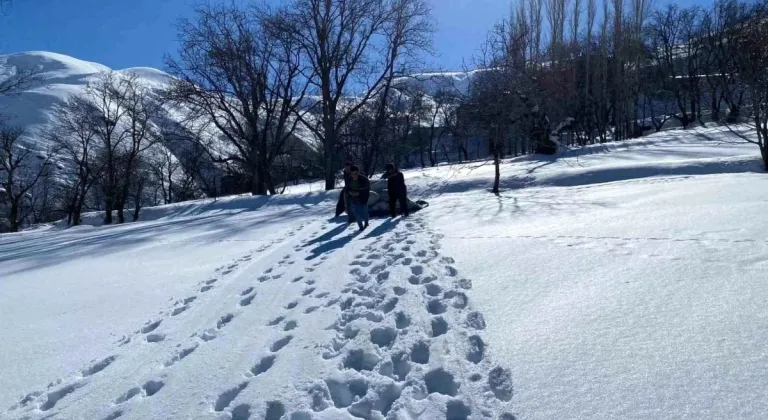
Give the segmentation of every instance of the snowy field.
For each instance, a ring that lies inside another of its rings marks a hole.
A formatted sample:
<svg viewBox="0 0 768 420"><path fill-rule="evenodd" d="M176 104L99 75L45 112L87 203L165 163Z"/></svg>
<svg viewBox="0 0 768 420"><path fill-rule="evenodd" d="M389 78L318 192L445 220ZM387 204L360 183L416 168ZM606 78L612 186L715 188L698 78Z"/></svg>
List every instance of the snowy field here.
<svg viewBox="0 0 768 420"><path fill-rule="evenodd" d="M384 419L641 419L767 419L768 317L768 238L768 184L755 146L734 144L718 129L663 133L637 141L570 152L563 159L517 158L504 163L501 196L488 193L494 167L477 163L406 172L412 197L428 199L430 207L406 220L375 220L363 235L331 218L337 195L307 185L276 198L235 197L144 210L142 222L120 226L51 227L0 237L0 418L17 419Z"/></svg>

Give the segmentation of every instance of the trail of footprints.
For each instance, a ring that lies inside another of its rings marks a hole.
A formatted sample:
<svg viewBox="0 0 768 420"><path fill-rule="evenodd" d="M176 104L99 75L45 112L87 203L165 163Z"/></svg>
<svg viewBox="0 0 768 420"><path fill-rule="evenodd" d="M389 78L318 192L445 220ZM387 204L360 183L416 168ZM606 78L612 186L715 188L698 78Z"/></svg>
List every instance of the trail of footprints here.
<svg viewBox="0 0 768 420"><path fill-rule="evenodd" d="M89 377L103 371L118 359L118 355L112 355L81 370L80 375L67 385L61 386L63 379L49 383L47 391L37 391L29 393L8 409L9 412L20 410L32 410L36 408L44 412L54 409L61 400L87 385ZM125 412L121 405L138 396L151 397L158 393L165 385L164 381L157 379L146 381L141 387L132 387L114 399L113 404L119 407L105 416L103 420L114 420L122 416ZM213 289L216 283L234 272L240 264L251 261L254 254L258 254L283 241L280 239L251 250L248 254L233 262L217 268L211 278L201 283L199 293L205 293ZM166 339L166 334L157 331L165 319L150 320L131 335L125 335L116 343L122 346L129 344L140 334L147 343L159 343ZM215 328L209 328L196 335L205 343L218 337L218 332L233 320L234 315L230 313L223 316L218 320ZM197 294L176 301L173 308L166 313L171 317L176 317L187 311L198 298ZM168 368L179 362L194 352L201 343L195 342L179 351L163 364L163 368ZM252 286L241 292L240 306L248 306L256 295ZM243 406L233 410L233 419L248 419L247 410L243 412ZM289 343L292 337L288 336L272 346L277 351ZM294 264L287 255L278 263L280 267ZM286 331L295 328L297 324L293 321L289 328L286 324ZM216 404L223 404L227 397L223 396ZM300 225L295 231L301 231L305 225ZM279 273L270 277L276 279L280 278ZM264 369L271 367L269 362ZM238 395L236 391L232 397ZM290 236L296 235L293 231Z"/></svg>
<svg viewBox="0 0 768 420"><path fill-rule="evenodd" d="M446 418L453 420L466 419L476 410L484 410L460 398L460 382L447 367L430 367L432 343L453 329L477 330L467 338L465 361L475 366L485 366L485 344L479 333L486 327L481 312L466 311L468 299L464 291L472 288L471 280L458 278L453 259L439 255L439 235L433 235L418 222L407 222L406 227L412 232L430 234L429 249L411 252L416 241L408 238L406 232L398 231L387 234L392 237L377 250L371 244L350 265L351 282L346 287L341 298L327 299L329 292L316 293L315 281L301 276L291 279L293 283L304 282L303 298L326 299L324 305L309 305L302 312L308 314L322 307L338 306L341 312L332 327L338 334L327 346L321 357L327 360L338 360L341 372L352 371L356 376L345 375L325 379L306 389L313 411L319 412L331 407L346 409L355 417L374 418L373 411L385 417L401 398L423 399L434 393L448 397L445 408ZM253 379L268 372L279 360L279 354L295 338L289 333L299 325L297 320L282 315L267 324L284 332L244 374L246 379L221 392L212 403L213 412L229 411L232 420L245 420L251 418L251 404L230 405L248 387ZM37 392L29 394L12 408L26 407L38 400L40 411L50 410L63 398L85 385L85 378L102 371L116 360L118 356L111 356L83 370L80 380L47 393ZM510 371L498 366L489 370L485 376L478 370L466 378L472 383L484 382L488 393L500 401L509 402L513 391ZM169 368L189 356L201 345L216 338L235 316L232 312L219 317L217 324L194 335L199 340L177 351L162 367ZM152 397L165 386L163 380L155 379L127 390L112 402L118 407L103 419L114 420L124 415L124 404L137 396ZM431 316L430 325L415 325L407 310L397 310L400 299L413 298L422 300L424 309ZM240 263L252 259L246 255L237 262L217 269L215 276L201 285L200 293L209 292L218 281L234 271ZM142 334L149 344L165 340L165 334L157 331L164 319L146 323L136 334ZM397 265L407 266L411 272L406 284L389 286L391 270ZM265 420L278 420L286 414L284 405L279 401L267 401ZM179 316L189 309L199 296L191 296L177 302L168 316ZM258 293L252 285L237 295L240 307L248 307ZM258 282L277 280L283 275L270 268L257 278ZM278 261L277 268L286 268L294 263L289 254ZM365 336L360 334L360 323L378 324ZM311 419L310 412L291 413L291 419ZM287 312L295 309L300 301L294 300L284 305ZM426 275L425 266L438 267L432 275ZM515 419L512 414L503 414L503 420ZM132 337L123 337L121 345L129 343ZM464 321L457 326L451 322L462 317ZM259 253L270 246L266 245L253 251ZM325 255L314 267L327 260Z"/></svg>
<svg viewBox="0 0 768 420"><path fill-rule="evenodd" d="M342 375L328 378L308 389L314 411L319 412L331 407L345 409L354 416L364 418L385 417L405 399L422 400L430 394L439 394L445 398L444 414L448 420L465 419L474 414L491 416L490 405L503 406L511 400L513 391L510 371L499 366L491 367L485 356L486 345L481 336L485 321L481 313L469 310L466 291L472 288L471 280L459 278L452 258L440 256L439 236L431 233L418 220L405 223L407 230L388 233L389 239L366 247L350 265L349 275L352 280L343 291L343 296L337 304L341 312L332 327L338 334L328 343L322 357L327 360L338 360ZM432 351L446 352L441 340L454 329L453 339L466 340L461 358L444 354L431 366ZM484 391L486 401L469 401L461 391L461 386L478 386ZM391 284L392 272L404 265L407 284ZM408 236L425 234L429 237L428 250L415 250L417 242ZM421 306L430 318L427 325L416 324L413 319L423 319L422 315L411 313L414 307ZM456 363L464 365L456 372L452 371L453 363L445 363L445 356L457 358ZM504 413L501 419L515 419L512 414ZM467 373L467 382L456 376Z"/></svg>

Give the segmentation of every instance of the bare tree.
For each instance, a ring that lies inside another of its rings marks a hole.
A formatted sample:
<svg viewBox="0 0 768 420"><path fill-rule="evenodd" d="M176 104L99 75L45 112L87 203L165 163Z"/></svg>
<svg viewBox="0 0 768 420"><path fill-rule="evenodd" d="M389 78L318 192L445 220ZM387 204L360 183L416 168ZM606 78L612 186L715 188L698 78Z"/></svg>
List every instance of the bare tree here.
<svg viewBox="0 0 768 420"><path fill-rule="evenodd" d="M12 127L0 126L0 176L0 185L4 191L4 195L8 203L7 216L11 232L17 232L20 227L20 213L28 194L40 179L51 171L51 154L37 152L21 144L20 140L23 133L23 129Z"/></svg>
<svg viewBox="0 0 768 420"><path fill-rule="evenodd" d="M329 190L335 188L335 174L338 161L340 132L353 116L373 98L386 99L395 73L403 60L410 59L430 46L432 29L429 17L429 9L424 0L294 0L292 8L298 31L295 35L313 70L312 84L318 91L320 99L315 110L317 123L304 119L323 144L325 187ZM362 93L356 92L360 86L364 87Z"/></svg>
<svg viewBox="0 0 768 420"><path fill-rule="evenodd" d="M125 111L123 121L127 138L121 152L120 169L122 176L117 186L117 192L115 204L119 223L125 223L124 211L131 192L131 185L137 181L133 178L139 177L138 164L142 154L159 141L160 137L159 127L154 123L164 111L162 102L155 93L134 74L128 74L121 83L122 90L116 93L121 95ZM138 214L138 207L135 213Z"/></svg>
<svg viewBox="0 0 768 420"><path fill-rule="evenodd" d="M529 56L531 60L540 60L542 31L543 13L543 0L528 0L528 10L529 34L528 36L530 40L529 45L530 52Z"/></svg>
<svg viewBox="0 0 768 420"><path fill-rule="evenodd" d="M214 135L204 146L215 149L211 154L218 163L235 164L247 170L251 186L251 193L261 195L275 191L270 172L274 160L282 154L296 127L298 114L308 85L304 60L295 39L289 35L298 30L285 10L272 11L265 8L244 9L233 5L200 7L196 11L196 21L181 21L178 30L182 43L178 59L167 58L168 71L177 78L170 97L188 108L194 117L194 121L212 127Z"/></svg>
<svg viewBox="0 0 768 420"><path fill-rule="evenodd" d="M168 148L162 148L157 153L153 154L152 158L148 163L150 169L154 177L157 181L157 186L161 191L164 204L169 204L174 202L174 191L176 188L175 182L181 168L181 163Z"/></svg>
<svg viewBox="0 0 768 420"><path fill-rule="evenodd" d="M55 109L52 120L52 124L44 135L54 146L66 161L66 166L69 172L59 181L64 184L66 201L65 205L71 224L75 227L81 223L81 215L89 193L102 171L102 162L97 161L97 153L98 141L95 127L98 123L96 119L99 115L98 109L89 101L85 97L74 95L68 98L63 104Z"/></svg>
<svg viewBox="0 0 768 420"><path fill-rule="evenodd" d="M568 0L546 0L547 16L548 22L550 29L550 58L552 67L555 67L562 57L564 46L565 23L568 7Z"/></svg>
<svg viewBox="0 0 768 420"><path fill-rule="evenodd" d="M27 88L35 84L38 80L38 73L36 69L19 69L16 74L3 80L0 80L0 95L6 95L14 93Z"/></svg>
<svg viewBox="0 0 768 420"><path fill-rule="evenodd" d="M733 28L734 32L731 41L734 46L735 61L738 65L740 79L746 86L749 101L750 115L744 116L738 120L754 130L755 138L749 133L744 133L737 129L732 131L748 142L756 144L759 148L765 169L768 172L768 105L768 74L765 70L768 66L768 46L765 42L768 37L768 2L758 2L749 6L748 11L744 19L740 20L739 25Z"/></svg>
<svg viewBox="0 0 768 420"><path fill-rule="evenodd" d="M113 220L113 210L117 209L120 191L120 163L119 158L125 142L129 140L130 134L124 122L127 112L126 96L124 93L126 89L126 79L114 72L108 71L99 74L86 85L85 98L92 103L97 114L93 119L93 129L99 142L99 156L104 172L99 182L104 199L105 223L111 224Z"/></svg>
<svg viewBox="0 0 768 420"><path fill-rule="evenodd" d="M492 191L495 195L500 193L500 164L503 156L505 139L510 136L511 130L524 120L531 118L539 111L533 96L536 90L534 81L526 73L526 63L520 60L519 48L517 46L525 35L516 31L514 25L504 21L489 33L488 39L482 48L482 54L478 59L480 66L490 70L480 73L472 83L470 100L465 104L467 111L475 121L479 122L488 136L495 169L495 175Z"/></svg>
<svg viewBox="0 0 768 420"><path fill-rule="evenodd" d="M653 14L649 28L651 32L651 47L653 52L654 64L657 70L658 76L666 90L674 96L678 111L675 116L685 128L696 120L700 95L699 82L700 77L699 54L701 43L696 40L697 29L700 21L698 9L694 8L681 10L676 5L670 5L665 11L657 11Z"/></svg>

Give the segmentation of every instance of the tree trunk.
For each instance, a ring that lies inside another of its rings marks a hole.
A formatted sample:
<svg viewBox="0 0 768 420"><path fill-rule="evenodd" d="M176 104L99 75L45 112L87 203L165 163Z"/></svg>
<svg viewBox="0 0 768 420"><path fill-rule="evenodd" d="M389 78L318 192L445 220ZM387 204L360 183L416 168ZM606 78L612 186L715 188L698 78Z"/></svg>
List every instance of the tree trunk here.
<svg viewBox="0 0 768 420"><path fill-rule="evenodd" d="M9 223L10 221L10 232L18 232L19 228L19 203L17 200L11 199L10 206Z"/></svg>
<svg viewBox="0 0 768 420"><path fill-rule="evenodd" d="M113 214L112 216L113 209L113 205L112 201L109 196L108 196L105 203L105 214L104 223L107 224L112 224L113 220Z"/></svg>
<svg viewBox="0 0 768 420"><path fill-rule="evenodd" d="M500 135L498 126L496 127L494 139L492 146L493 148L493 152L495 171L495 175L493 188L492 192L497 195L499 195L500 177L500 162L501 148L504 146L500 144L499 137Z"/></svg>
<svg viewBox="0 0 768 420"><path fill-rule="evenodd" d="M137 199L135 203L135 206L133 216L133 222L138 221L141 207L141 203L140 200Z"/></svg>
<svg viewBox="0 0 768 420"><path fill-rule="evenodd" d="M712 89L711 102L711 109L712 107L711 116L711 121L715 122L719 122L720 118L719 114L720 110L720 104L718 98L716 94L716 89Z"/></svg>
<svg viewBox="0 0 768 420"><path fill-rule="evenodd" d="M71 225L74 226L78 226L82 223L81 216L82 211L81 207L77 207L73 210L72 214Z"/></svg>
<svg viewBox="0 0 768 420"><path fill-rule="evenodd" d="M500 159L498 151L498 146L497 149L494 153L494 157L495 173L494 183L492 192L498 196L500 192Z"/></svg>
<svg viewBox="0 0 768 420"><path fill-rule="evenodd" d="M768 172L768 146L761 144L760 147L761 154L764 165L764 169Z"/></svg>
<svg viewBox="0 0 768 420"><path fill-rule="evenodd" d="M324 122L324 133L325 137L324 142L325 190L327 191L335 189L336 185L336 167L335 163L336 143L337 139L335 129L335 122L331 121Z"/></svg>
<svg viewBox="0 0 768 420"><path fill-rule="evenodd" d="M258 195L266 195L267 191L265 185L265 180L262 167L259 163L253 163L251 170L251 194L255 196Z"/></svg>
<svg viewBox="0 0 768 420"><path fill-rule="evenodd" d="M124 207L124 203L120 202L122 203L118 203L117 209L118 217L118 223L121 224L125 223Z"/></svg>

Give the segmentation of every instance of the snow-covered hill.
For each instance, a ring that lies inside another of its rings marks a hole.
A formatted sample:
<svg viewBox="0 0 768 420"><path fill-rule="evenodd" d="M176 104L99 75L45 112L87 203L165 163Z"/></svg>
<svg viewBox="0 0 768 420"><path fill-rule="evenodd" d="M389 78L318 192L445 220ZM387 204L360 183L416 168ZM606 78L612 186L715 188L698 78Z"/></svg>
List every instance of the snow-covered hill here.
<svg viewBox="0 0 768 420"><path fill-rule="evenodd" d="M0 415L3 419L383 419L531 419L766 418L768 320L765 315L768 244L763 234L768 228L768 182L755 147L729 143L724 130L672 131L617 145L593 146L551 161L530 157L509 160L502 166L504 192L498 197L488 192L494 167L478 163L406 172L412 198L428 198L431 206L407 219L375 220L363 235L332 217L336 194L301 189L278 197L234 197L146 209L143 222L109 227L50 228L0 237L0 321L5 327L0 346Z"/></svg>
<svg viewBox="0 0 768 420"><path fill-rule="evenodd" d="M50 122L54 108L73 94L83 94L87 82L100 72L109 71L108 67L100 64L81 60L65 55L49 52L36 51L0 56L0 79L6 79L26 70L35 72L34 81L20 91L8 96L0 96L0 112L6 119L5 124L24 128L27 141L43 150L46 145L39 132ZM159 88L167 87L171 76L159 70L148 68L131 68L117 71L118 74L135 74L142 83Z"/></svg>

